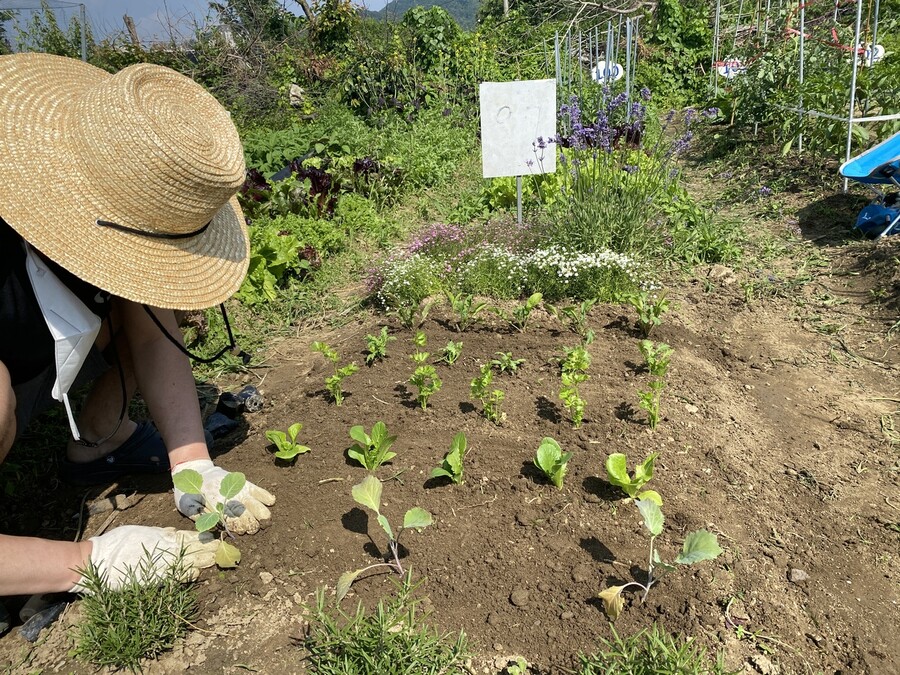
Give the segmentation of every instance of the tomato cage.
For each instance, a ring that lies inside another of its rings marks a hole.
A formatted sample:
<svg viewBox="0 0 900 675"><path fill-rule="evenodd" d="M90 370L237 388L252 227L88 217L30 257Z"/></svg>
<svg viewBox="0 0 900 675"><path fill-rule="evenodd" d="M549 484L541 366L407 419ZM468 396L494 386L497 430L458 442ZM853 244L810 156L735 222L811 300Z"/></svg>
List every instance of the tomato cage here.
<svg viewBox="0 0 900 675"><path fill-rule="evenodd" d="M710 88L715 96L732 102L731 118L752 121L756 134L761 124L772 122L778 114L785 154L793 148L802 154L806 140L828 136L816 149L826 156L843 156L842 162L849 162L854 147L863 148L900 129L900 113L896 105L900 95L900 81L894 76L885 77L886 67L896 69L896 61L881 43L897 25L897 17L881 16L881 0L716 0L713 18L713 49L710 73ZM849 178L844 176L845 192ZM748 115L741 107L752 110Z"/></svg>
<svg viewBox="0 0 900 675"><path fill-rule="evenodd" d="M87 61L87 31L81 28L88 25L85 3L71 2L63 0L45 0L41 1L29 0L0 0L0 38L7 43L6 48L17 51L34 51L36 46L29 41L29 28L40 13L47 13L56 26L64 33L68 31L79 36L81 60ZM16 33L16 45L9 44L8 37L12 31Z"/></svg>

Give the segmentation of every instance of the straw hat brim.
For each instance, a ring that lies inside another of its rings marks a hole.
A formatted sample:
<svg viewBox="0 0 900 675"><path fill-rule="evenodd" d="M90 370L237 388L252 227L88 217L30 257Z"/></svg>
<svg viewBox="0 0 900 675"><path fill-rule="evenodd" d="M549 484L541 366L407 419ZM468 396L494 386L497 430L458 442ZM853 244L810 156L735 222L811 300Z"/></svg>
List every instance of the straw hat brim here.
<svg viewBox="0 0 900 675"><path fill-rule="evenodd" d="M77 60L34 54L0 61L0 216L29 243L76 276L119 297L162 308L201 309L223 302L240 287L249 265L249 243L246 223L236 197L232 197L215 215L203 233L186 239L159 239L97 226L98 213L86 195L92 192L84 187L89 173L75 169L79 158L68 152L67 125L63 114L85 89L112 75ZM115 173L118 167L110 166L103 169ZM120 151L127 154L133 148L123 147ZM130 176L121 175L123 185Z"/></svg>

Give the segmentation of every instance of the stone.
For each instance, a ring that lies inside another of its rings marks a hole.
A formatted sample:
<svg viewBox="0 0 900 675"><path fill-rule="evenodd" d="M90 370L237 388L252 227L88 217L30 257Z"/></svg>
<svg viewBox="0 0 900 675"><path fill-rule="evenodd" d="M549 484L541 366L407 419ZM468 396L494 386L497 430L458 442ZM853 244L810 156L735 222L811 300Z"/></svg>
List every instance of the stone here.
<svg viewBox="0 0 900 675"><path fill-rule="evenodd" d="M685 404L685 409L688 413L693 414L697 414L699 410L697 406L692 404Z"/></svg>
<svg viewBox="0 0 900 675"><path fill-rule="evenodd" d="M492 612L487 615L486 623L492 626L496 626L500 624L500 615L496 612Z"/></svg>
<svg viewBox="0 0 900 675"><path fill-rule="evenodd" d="M807 572L801 569L797 568L791 568L788 577L790 582L797 584L802 584L808 581L810 577Z"/></svg>
<svg viewBox="0 0 900 675"><path fill-rule="evenodd" d="M264 571L259 573L259 577L263 584L268 584L273 581L274 577L271 573Z"/></svg>
<svg viewBox="0 0 900 675"><path fill-rule="evenodd" d="M304 96L304 89L295 83L291 83L289 91L289 103L291 107L299 107L302 105Z"/></svg>
<svg viewBox="0 0 900 675"><path fill-rule="evenodd" d="M510 600L513 605L517 607L526 607L529 603L529 592L523 588L518 588L513 590L510 596Z"/></svg>
<svg viewBox="0 0 900 675"><path fill-rule="evenodd" d="M560 618L563 620L568 620L573 619L575 615L574 612L570 611L565 611L561 613Z"/></svg>

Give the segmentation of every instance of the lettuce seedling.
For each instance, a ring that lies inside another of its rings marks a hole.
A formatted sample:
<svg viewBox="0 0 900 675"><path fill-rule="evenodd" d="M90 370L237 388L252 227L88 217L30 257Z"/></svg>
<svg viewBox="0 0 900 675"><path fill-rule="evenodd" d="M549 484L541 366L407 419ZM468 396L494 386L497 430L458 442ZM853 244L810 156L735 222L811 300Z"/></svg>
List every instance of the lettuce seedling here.
<svg viewBox="0 0 900 675"><path fill-rule="evenodd" d="M349 434L356 443L348 449L348 456L357 461L369 471L373 471L396 456L396 453L388 451L398 437L388 435L386 425L380 421L373 425L371 435L366 434L363 426L357 425L351 427Z"/></svg>
<svg viewBox="0 0 900 675"><path fill-rule="evenodd" d="M404 570L399 557L399 538L405 530L414 529L418 531L432 524L433 519L430 513L422 508L416 507L409 509L405 514L402 526L395 536L388 520L380 511L380 503L383 485L375 476L367 476L363 481L352 488L352 496L357 503L374 511L378 521L388 538L388 543L391 559L386 558L384 562L371 565L361 569L343 574L338 580L336 590L336 596L338 603L346 595L352 584L360 574L372 569L385 566L391 568L399 574L404 574Z"/></svg>
<svg viewBox="0 0 900 675"><path fill-rule="evenodd" d="M441 466L433 469L431 473L431 478L447 477L455 484L461 484L463 481L463 464L467 448L467 440L463 432L459 432L454 437L452 441L450 451L445 455Z"/></svg>
<svg viewBox="0 0 900 675"><path fill-rule="evenodd" d="M516 372L518 368L525 362L525 359L512 359L512 352L496 352L495 354L498 358L493 359L490 361L490 365L501 373L508 373L512 374Z"/></svg>
<svg viewBox="0 0 900 675"><path fill-rule="evenodd" d="M681 552L671 564L663 562L654 546L656 537L661 534L664 523L664 517L657 502L651 499L639 499L634 502L642 517L644 525L651 535L650 542L647 583L631 582L618 586L611 586L598 594L604 604L605 611L611 620L615 620L622 611L624 604L622 593L626 588L637 587L644 590L641 602L645 601L651 587L658 581L657 574L661 572L671 572L677 569L676 565L690 565L701 561L714 559L722 553L722 549L718 546L717 536L704 529L693 531L686 536Z"/></svg>
<svg viewBox="0 0 900 675"><path fill-rule="evenodd" d="M662 499L657 492L652 490L640 491L643 486L652 479L654 471L654 464L660 453L652 453L641 463L636 465L633 475L629 476L627 468L627 458L625 454L619 453L613 453L607 458L606 465L607 478L611 484L620 488L632 499L648 499L655 502L661 507Z"/></svg>
<svg viewBox="0 0 900 675"><path fill-rule="evenodd" d="M320 353L334 365L334 374L326 378L325 383L327 390L331 395L335 405L340 406L344 398L342 386L342 382L349 376L358 371L358 366L352 362L342 367L338 367L338 362L340 359L338 352L324 342L317 341L312 344L312 349Z"/></svg>
<svg viewBox="0 0 900 675"><path fill-rule="evenodd" d="M435 366L427 365L419 365L409 379L409 383L418 388L417 401L423 410L427 408L428 401L433 394L440 390L442 383L441 379L437 376Z"/></svg>
<svg viewBox="0 0 900 675"><path fill-rule="evenodd" d="M458 332L462 332L468 329L477 319L478 314L488 308L487 302L475 302L473 296L469 294L455 294L449 291L445 291L446 297L456 315L455 327Z"/></svg>
<svg viewBox="0 0 900 675"><path fill-rule="evenodd" d="M365 336L367 351L365 360L367 365L372 365L375 360L383 360L387 355L386 351L388 342L395 340L396 338L388 335L388 326L383 326L378 336L368 334Z"/></svg>
<svg viewBox="0 0 900 675"><path fill-rule="evenodd" d="M204 503L205 512L199 515L194 522L196 530L201 533L210 531L217 527L221 528L219 545L215 554L215 563L222 568L235 568L240 561L241 553L237 547L225 540L226 534L232 541L236 539L228 529L225 519L226 509L230 510L237 502L229 503L246 485L246 476L239 472L231 472L223 477L219 489L222 500L210 506L203 497L197 501ZM203 479L200 473L192 469L186 469L173 474L173 485L184 494L202 496Z"/></svg>
<svg viewBox="0 0 900 675"><path fill-rule="evenodd" d="M572 456L572 452L563 454L559 443L552 438L548 437L544 437L537 451L534 463L555 486L560 489L562 489L564 477L567 471L567 465Z"/></svg>
<svg viewBox="0 0 900 675"><path fill-rule="evenodd" d="M287 433L277 430L270 430L265 432L266 438L275 445L277 450L275 454L277 458L289 461L301 454L308 452L310 448L306 446L298 444L296 440L299 433L302 428L302 424L298 422L290 426Z"/></svg>
<svg viewBox="0 0 900 675"><path fill-rule="evenodd" d="M463 345L463 342L457 342L449 341L442 351L441 360L449 365L454 364L458 359L461 353Z"/></svg>

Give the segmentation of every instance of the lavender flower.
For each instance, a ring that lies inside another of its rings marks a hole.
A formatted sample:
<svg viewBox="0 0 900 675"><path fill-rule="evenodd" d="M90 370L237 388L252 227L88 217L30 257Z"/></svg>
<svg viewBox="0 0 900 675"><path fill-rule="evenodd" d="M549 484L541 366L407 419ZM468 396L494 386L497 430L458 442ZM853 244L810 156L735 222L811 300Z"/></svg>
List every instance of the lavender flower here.
<svg viewBox="0 0 900 675"><path fill-rule="evenodd" d="M645 86L640 89L640 96L642 100L647 101L651 101L651 90Z"/></svg>
<svg viewBox="0 0 900 675"><path fill-rule="evenodd" d="M767 197L773 195L773 190L767 186L763 186L758 189L758 194L763 197Z"/></svg>
<svg viewBox="0 0 900 675"><path fill-rule="evenodd" d="M636 165L627 164L623 166L623 170L627 173L630 174L634 174L638 172L640 168Z"/></svg>
<svg viewBox="0 0 900 675"><path fill-rule="evenodd" d="M720 109L716 107L711 107L702 111L702 115L707 119L713 119L717 117L720 113Z"/></svg>
<svg viewBox="0 0 900 675"><path fill-rule="evenodd" d="M685 112L684 121L686 126L690 126L695 118L697 114L697 110L692 107L688 107Z"/></svg>

